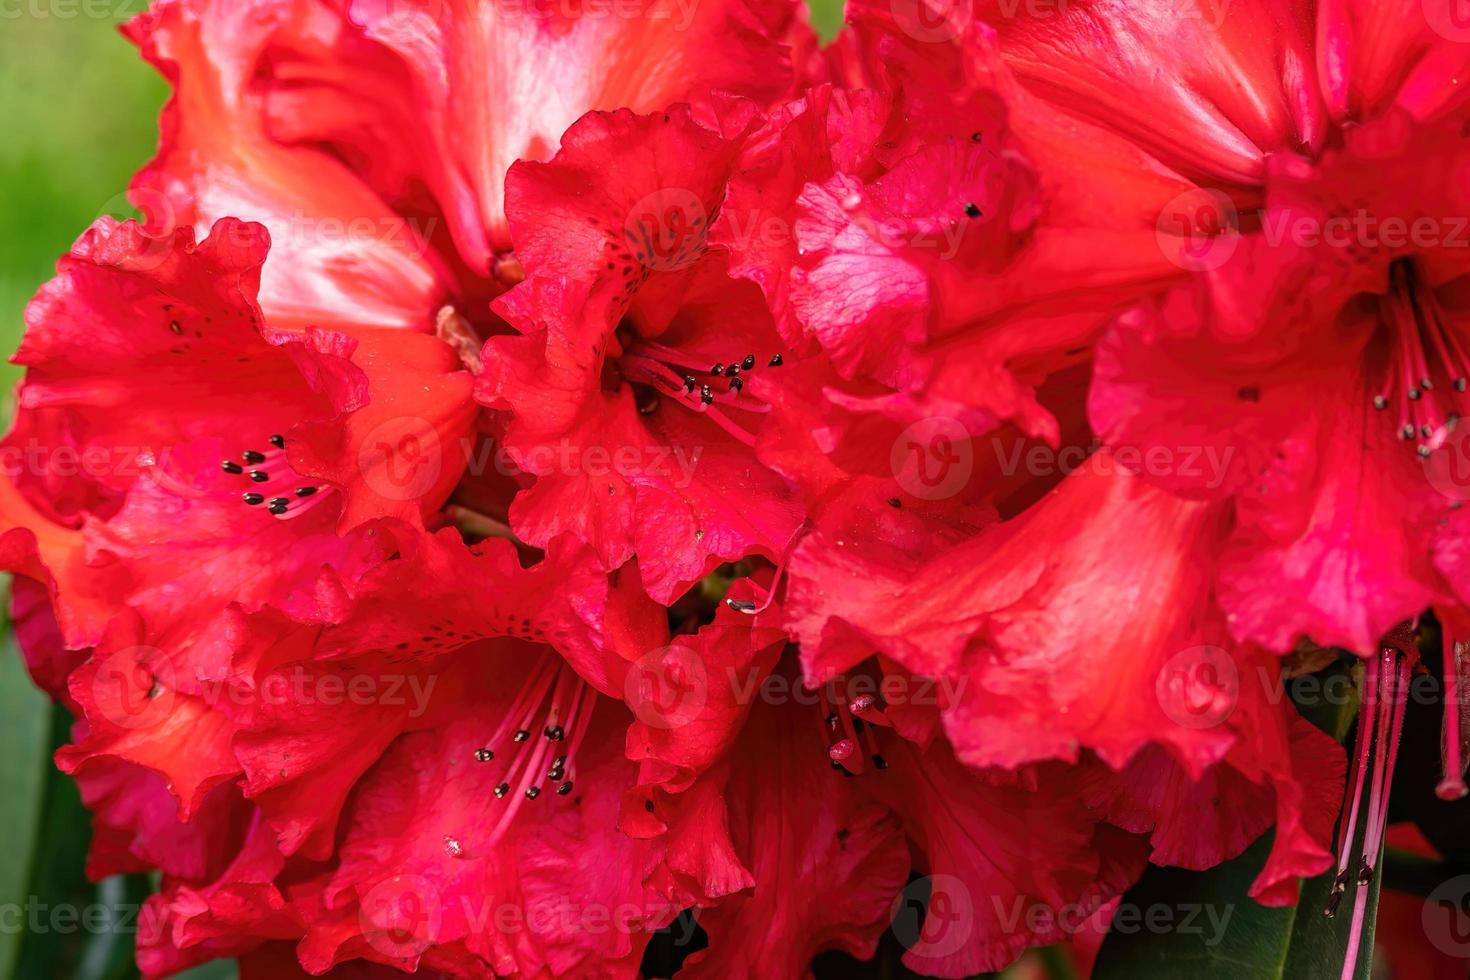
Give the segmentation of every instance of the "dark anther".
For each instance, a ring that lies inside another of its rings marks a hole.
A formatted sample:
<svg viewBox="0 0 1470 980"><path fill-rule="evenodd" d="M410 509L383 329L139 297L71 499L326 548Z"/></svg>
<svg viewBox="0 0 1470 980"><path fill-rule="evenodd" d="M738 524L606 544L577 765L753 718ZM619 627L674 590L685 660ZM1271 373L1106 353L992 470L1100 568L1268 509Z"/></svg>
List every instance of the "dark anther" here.
<svg viewBox="0 0 1470 980"><path fill-rule="evenodd" d="M264 502L265 498L262 494L250 492L242 495L243 502L251 506L256 506Z"/></svg>
<svg viewBox="0 0 1470 980"><path fill-rule="evenodd" d="M553 781L559 780L564 777L565 771L562 767L553 767L547 771L546 778Z"/></svg>
<svg viewBox="0 0 1470 980"><path fill-rule="evenodd" d="M1386 398L1382 395L1374 396L1373 403L1374 408L1378 410L1383 410L1387 408L1388 403Z"/></svg>
<svg viewBox="0 0 1470 980"><path fill-rule="evenodd" d="M270 436L268 441L274 446L278 448L284 448L284 436L277 434Z"/></svg>
<svg viewBox="0 0 1470 980"><path fill-rule="evenodd" d="M1421 393L1419 389L1410 387L1407 393L1407 397L1412 401L1418 401L1421 397Z"/></svg>
<svg viewBox="0 0 1470 980"><path fill-rule="evenodd" d="M559 786L557 790L558 795L566 796L573 790L573 784L569 781Z"/></svg>
<svg viewBox="0 0 1470 980"><path fill-rule="evenodd" d="M494 788L494 795L498 798L504 798L508 793L510 788L507 783L502 783Z"/></svg>
<svg viewBox="0 0 1470 980"><path fill-rule="evenodd" d="M888 761L880 754L875 754L871 757L875 768L879 770L886 770L888 767Z"/></svg>
<svg viewBox="0 0 1470 980"><path fill-rule="evenodd" d="M1331 895L1323 911L1325 916L1329 918L1334 918L1337 912L1343 896L1343 892L1334 892Z"/></svg>
<svg viewBox="0 0 1470 980"><path fill-rule="evenodd" d="M1374 872L1371 866L1365 858L1361 864L1358 876L1358 883L1365 885L1371 882Z"/></svg>
<svg viewBox="0 0 1470 980"><path fill-rule="evenodd" d="M652 813L654 812L655 808L653 801L650 799L645 801L644 807L647 812Z"/></svg>
<svg viewBox="0 0 1470 980"><path fill-rule="evenodd" d="M733 378L739 375L741 371L739 365L732 364L725 370L725 376Z"/></svg>
<svg viewBox="0 0 1470 980"><path fill-rule="evenodd" d="M252 465L265 462L267 456L254 450L246 450L242 455L244 462Z"/></svg>
<svg viewBox="0 0 1470 980"><path fill-rule="evenodd" d="M479 762L483 763L491 761L495 758L493 751L487 748L480 748L475 751L475 759Z"/></svg>
<svg viewBox="0 0 1470 980"><path fill-rule="evenodd" d="M769 367L778 367L782 365L783 361L782 355L780 353L773 355L769 362Z"/></svg>
<svg viewBox="0 0 1470 980"><path fill-rule="evenodd" d="M692 393L695 389L697 385L697 381L693 375L685 375L683 379L685 390Z"/></svg>
<svg viewBox="0 0 1470 980"><path fill-rule="evenodd" d="M526 789L525 794L526 798L530 800L536 799L540 794L540 788L537 786L531 786Z"/></svg>
<svg viewBox="0 0 1470 980"><path fill-rule="evenodd" d="M743 381L740 377L731 378L729 387L731 391L739 392L743 387Z"/></svg>
<svg viewBox="0 0 1470 980"><path fill-rule="evenodd" d="M238 475L244 472L240 465L229 460L225 460L220 463L222 471L229 474Z"/></svg>
<svg viewBox="0 0 1470 980"><path fill-rule="evenodd" d="M298 497L308 497L314 495L317 491L317 487L308 486L295 489L295 495Z"/></svg>
<svg viewBox="0 0 1470 980"><path fill-rule="evenodd" d="M737 612L750 613L754 613L757 607L755 603L750 601L727 598L725 601L728 607Z"/></svg>
<svg viewBox="0 0 1470 980"><path fill-rule="evenodd" d="M887 498L887 502L890 507L897 508L902 508L902 500L897 497Z"/></svg>
<svg viewBox="0 0 1470 980"><path fill-rule="evenodd" d="M516 731L513 736L513 741L517 743L523 743L529 739L530 733L528 730L522 729Z"/></svg>
<svg viewBox="0 0 1470 980"><path fill-rule="evenodd" d="M720 376L724 373L725 367L723 363L715 363L709 372L716 376Z"/></svg>
<svg viewBox="0 0 1470 980"><path fill-rule="evenodd" d="M560 741L564 739L564 730L561 725L547 727L544 733L547 739L553 741Z"/></svg>
<svg viewBox="0 0 1470 980"><path fill-rule="evenodd" d="M980 217L982 212L977 205L972 202L970 202L965 205L965 214L972 219Z"/></svg>
<svg viewBox="0 0 1470 980"><path fill-rule="evenodd" d="M288 508L289 502L286 498L275 498L268 504L268 511L274 515L281 515L286 513Z"/></svg>
<svg viewBox="0 0 1470 980"><path fill-rule="evenodd" d="M712 403L714 399L712 391L709 385L702 385L700 389L700 399L703 404L708 405Z"/></svg>
<svg viewBox="0 0 1470 980"><path fill-rule="evenodd" d="M754 354L749 354L742 360L741 365L744 370L751 370L755 367L756 359Z"/></svg>
<svg viewBox="0 0 1470 980"><path fill-rule="evenodd" d="M249 474L249 479L254 482L261 483L269 481L270 477L267 473L257 470L252 470Z"/></svg>
<svg viewBox="0 0 1470 980"><path fill-rule="evenodd" d="M1467 379L1463 377L1454 379L1453 386L1457 392L1465 392L1467 389Z"/></svg>

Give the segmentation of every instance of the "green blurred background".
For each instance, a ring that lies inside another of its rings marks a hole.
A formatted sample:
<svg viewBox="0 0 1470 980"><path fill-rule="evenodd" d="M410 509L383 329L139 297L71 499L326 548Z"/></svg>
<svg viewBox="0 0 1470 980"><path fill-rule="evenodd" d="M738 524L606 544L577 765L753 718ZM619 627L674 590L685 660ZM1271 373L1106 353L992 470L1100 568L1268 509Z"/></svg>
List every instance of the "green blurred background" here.
<svg viewBox="0 0 1470 980"><path fill-rule="evenodd" d="M75 237L101 214L127 215L122 193L132 172L150 156L156 143L156 116L165 96L165 86L113 26L142 7L143 0L33 4L31 0L8 0L0 5L0 231L0 344L9 354L21 337L25 304ZM51 752L66 736L69 720L30 685L17 654L7 650L0 658L0 824L6 839L0 850L0 902L19 905L26 919L0 921L0 977L117 980L133 977L131 929L86 932L49 917L58 906L102 904L121 909L140 901L150 884L144 879L114 879L94 887L82 873L89 829L74 787L52 767ZM20 376L18 368L0 366L6 392ZM29 924L32 914L47 926L38 930Z"/></svg>

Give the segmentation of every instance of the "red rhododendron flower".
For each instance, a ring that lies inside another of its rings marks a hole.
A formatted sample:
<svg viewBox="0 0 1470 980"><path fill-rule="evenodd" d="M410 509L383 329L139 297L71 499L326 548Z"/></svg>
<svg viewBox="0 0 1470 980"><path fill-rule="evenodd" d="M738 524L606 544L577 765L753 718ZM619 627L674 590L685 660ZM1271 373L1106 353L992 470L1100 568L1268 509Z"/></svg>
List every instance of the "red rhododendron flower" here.
<svg viewBox="0 0 1470 980"><path fill-rule="evenodd" d="M1042 10L854 1L844 33L819 48L796 2L734 0L556 9L506 0L159 0L124 29L173 86L157 157L133 181L143 223L100 220L83 234L30 306L10 452L33 455L0 482L0 565L14 573L12 616L32 677L77 720L57 759L95 815L89 874L160 872L136 955L148 978L231 957L245 976L654 976L653 935L701 927L704 946L680 942L679 975L804 977L822 952L870 958L891 931L912 970L948 978L1005 968L1032 947L1077 939L1091 953L1149 864L1206 871L1272 834L1249 891L1264 906L1297 903L1300 878L1334 875L1328 913L1353 905L1345 977L1355 969L1407 719L1406 692L1435 628L1442 637L1444 799L1465 795L1466 537L1457 469L1470 340L1459 333L1470 270L1448 231L1467 212L1465 52L1426 5L1244 3L1213 24L1206 4L1086 2ZM1353 759L1286 696L1284 678L1331 662L1322 645L1363 656Z"/></svg>

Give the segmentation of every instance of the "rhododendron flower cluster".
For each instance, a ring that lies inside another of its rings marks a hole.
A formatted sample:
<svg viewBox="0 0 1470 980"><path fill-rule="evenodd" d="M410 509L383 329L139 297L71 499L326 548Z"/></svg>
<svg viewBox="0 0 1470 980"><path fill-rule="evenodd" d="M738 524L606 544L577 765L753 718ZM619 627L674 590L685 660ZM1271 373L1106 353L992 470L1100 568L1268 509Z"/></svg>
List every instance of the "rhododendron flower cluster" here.
<svg viewBox="0 0 1470 980"><path fill-rule="evenodd" d="M0 564L14 573L13 621L33 678L77 718L58 760L95 816L89 873L162 872L136 956L145 977L238 957L244 976L641 976L654 935L696 921L704 936L678 976L801 977L825 950L868 958L891 930L911 970L946 978L1005 968L1030 948L1101 930L1148 864L1207 870L1274 834L1249 895L1264 906L1296 903L1301 879L1329 872L1358 937L1384 833L1410 675L1429 670L1444 680L1443 798L1464 796L1470 550L1463 414L1470 374L1470 35L1435 2L1107 0L1044 5L851 0L843 32L822 45L795 0L540 4L499 0L158 0L124 30L172 87L157 155L131 184L139 221L101 219L84 232L28 308L11 448L42 447L0 481ZM1323 666L1323 647L1359 656L1360 713L1351 755L1283 696L1282 677ZM947 932L912 921L918 894L949 911Z"/></svg>

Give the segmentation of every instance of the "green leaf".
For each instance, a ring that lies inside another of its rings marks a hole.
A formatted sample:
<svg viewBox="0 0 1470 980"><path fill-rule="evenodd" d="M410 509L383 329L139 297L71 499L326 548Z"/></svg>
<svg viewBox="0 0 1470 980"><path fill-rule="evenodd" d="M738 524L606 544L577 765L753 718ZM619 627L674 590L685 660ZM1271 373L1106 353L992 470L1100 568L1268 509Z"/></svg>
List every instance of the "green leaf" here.
<svg viewBox="0 0 1470 980"><path fill-rule="evenodd" d="M1139 883L1125 895L1120 909L1133 910L1132 919L1146 923L1129 931L1117 918L1101 949L1094 975L1095 980L1117 977L1177 977L1196 970L1212 978L1231 980L1282 980L1290 977L1340 977L1351 935L1354 903L1359 889L1366 889L1365 912L1355 978L1370 977L1374 928L1383 868L1382 854L1376 857L1372 882L1348 889L1334 918L1324 915L1335 874L1334 870L1302 883L1299 901L1295 907L1267 908L1256 903L1247 892L1268 857L1274 835L1270 832L1235 859L1202 873L1150 866ZM1357 710L1356 659L1345 658L1326 670L1286 684L1304 717L1340 742L1347 739ZM1158 920L1164 928L1148 929L1146 913L1150 907L1162 907ZM1179 926L1191 909L1197 909L1192 929ZM1323 697L1323 690L1343 691L1347 697ZM1359 867L1356 854L1350 868ZM1360 813L1360 829L1367 819Z"/></svg>
<svg viewBox="0 0 1470 980"><path fill-rule="evenodd" d="M13 908L24 914L31 894L30 884L43 807L43 787L50 768L51 710L46 697L33 686L26 672L19 652L7 628L0 656L0 744L6 748L0 755L0 827L4 827L9 845L0 849L0 901L8 912ZM13 976L24 933L5 924L0 930L0 976Z"/></svg>
<svg viewBox="0 0 1470 980"><path fill-rule="evenodd" d="M218 960L176 975L175 980L234 980L238 975L237 964L232 960Z"/></svg>
<svg viewBox="0 0 1470 980"><path fill-rule="evenodd" d="M1094 980L1121 978L1173 978L1194 975L1226 980L1281 980L1304 977L1339 977L1351 927L1353 891L1347 893L1335 918L1323 914L1334 877L1331 872L1304 882L1297 907L1271 908L1261 906L1248 896L1248 889L1269 855L1272 835L1268 834L1237 858L1203 873L1151 866L1138 884L1125 895L1118 917L1104 942L1093 974ZM1368 891L1367 910L1357 978L1368 978L1380 877L1376 873Z"/></svg>

